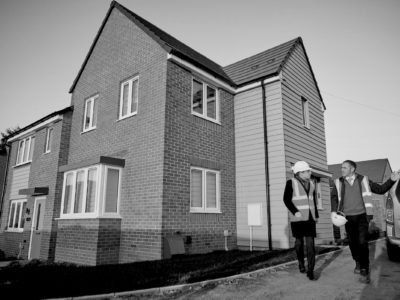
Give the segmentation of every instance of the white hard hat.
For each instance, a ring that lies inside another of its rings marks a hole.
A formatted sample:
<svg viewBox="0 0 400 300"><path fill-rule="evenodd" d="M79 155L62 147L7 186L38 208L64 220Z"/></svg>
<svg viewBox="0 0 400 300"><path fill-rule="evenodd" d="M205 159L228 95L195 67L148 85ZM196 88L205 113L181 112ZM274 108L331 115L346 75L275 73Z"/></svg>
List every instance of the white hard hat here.
<svg viewBox="0 0 400 300"><path fill-rule="evenodd" d="M295 174L299 172L308 171L306 170L311 170L311 168L307 162L303 161L300 161L296 162L292 168L292 169Z"/></svg>
<svg viewBox="0 0 400 300"><path fill-rule="evenodd" d="M346 219L344 214L341 212L335 213L335 212L331 214L331 219L333 223L333 224L339 227L345 225L347 223L347 219Z"/></svg>

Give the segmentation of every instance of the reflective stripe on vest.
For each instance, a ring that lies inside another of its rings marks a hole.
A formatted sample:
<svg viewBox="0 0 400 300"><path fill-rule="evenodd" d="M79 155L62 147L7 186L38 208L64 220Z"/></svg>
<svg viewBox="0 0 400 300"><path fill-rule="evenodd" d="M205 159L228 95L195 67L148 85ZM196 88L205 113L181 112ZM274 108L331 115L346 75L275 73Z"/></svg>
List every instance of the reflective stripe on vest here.
<svg viewBox="0 0 400 300"><path fill-rule="evenodd" d="M372 215L373 213L372 193L370 188L369 181L367 176L364 176L363 179L360 184L361 184L363 202L366 209L368 215ZM341 197L341 183L339 179L335 179L335 185L337 190L339 203L338 204L338 209L342 200ZM357 179L358 178L354 179L357 180Z"/></svg>
<svg viewBox="0 0 400 300"><path fill-rule="evenodd" d="M292 201L293 203L302 215L302 218L296 218L293 214L289 213L291 222L303 221L307 221L309 218L309 211L311 210L314 220L316 219L315 216L314 199L313 194L314 196L315 186L311 180L310 183L309 197L303 186L296 178L292 178L292 186L293 190Z"/></svg>

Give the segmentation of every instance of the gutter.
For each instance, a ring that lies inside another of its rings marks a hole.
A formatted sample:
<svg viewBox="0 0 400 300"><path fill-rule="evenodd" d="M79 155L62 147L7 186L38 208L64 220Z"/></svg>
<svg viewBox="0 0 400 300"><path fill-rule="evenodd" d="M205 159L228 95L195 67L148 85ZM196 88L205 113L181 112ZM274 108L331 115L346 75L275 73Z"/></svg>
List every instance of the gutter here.
<svg viewBox="0 0 400 300"><path fill-rule="evenodd" d="M269 167L268 144L267 118L266 103L266 98L265 83L263 78L260 83L262 90L263 113L264 142L265 160L265 165L266 195L267 217L268 237L268 241L269 251L273 250L272 245L272 238L271 209L270 188L269 171Z"/></svg>
<svg viewBox="0 0 400 300"><path fill-rule="evenodd" d="M11 151L11 147L6 141L5 146L9 148L9 151L7 151L7 159L5 171L3 183L2 184L3 188L0 200L0 220L1 218L3 209L3 205L5 194L7 184L8 170L9 163Z"/></svg>

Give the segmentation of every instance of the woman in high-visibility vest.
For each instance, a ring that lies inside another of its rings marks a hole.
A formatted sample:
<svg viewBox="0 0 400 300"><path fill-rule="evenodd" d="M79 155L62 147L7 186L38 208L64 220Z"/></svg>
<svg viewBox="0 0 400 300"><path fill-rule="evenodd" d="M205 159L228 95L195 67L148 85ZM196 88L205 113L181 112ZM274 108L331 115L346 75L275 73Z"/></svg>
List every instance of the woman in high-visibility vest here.
<svg viewBox="0 0 400 300"><path fill-rule="evenodd" d="M305 273L306 271L304 263L304 237L306 242L308 269L307 270L307 275L310 280L316 280L314 275L315 257L315 248L314 239L316 236L316 221L319 217L317 208L322 208L321 203L316 203L317 200L315 183L311 179L311 169L308 163L301 161L295 163L292 169L295 177L287 181L284 193L284 202L289 211L289 217L291 224L291 229L293 237L296 238L295 244L295 248L299 265L299 269L301 273Z"/></svg>

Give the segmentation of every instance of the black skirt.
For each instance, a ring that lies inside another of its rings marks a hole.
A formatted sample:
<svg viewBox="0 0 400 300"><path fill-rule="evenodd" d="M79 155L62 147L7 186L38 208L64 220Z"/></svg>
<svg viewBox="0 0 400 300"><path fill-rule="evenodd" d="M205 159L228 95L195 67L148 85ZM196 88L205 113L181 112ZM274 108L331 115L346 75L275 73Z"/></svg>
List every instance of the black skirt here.
<svg viewBox="0 0 400 300"><path fill-rule="evenodd" d="M316 237L316 224L312 216L311 211L309 214L309 218L307 221L291 222L291 228L293 237L298 238L304 237L307 236Z"/></svg>

